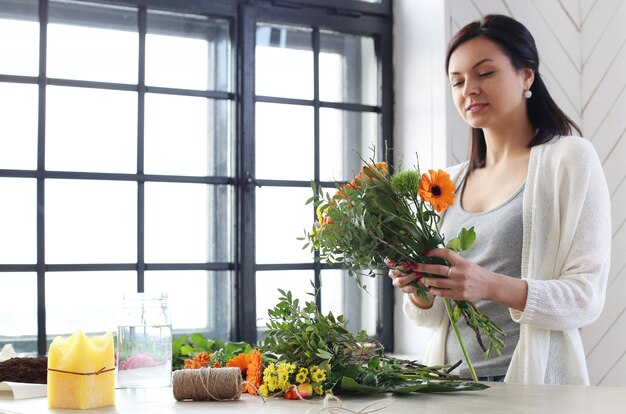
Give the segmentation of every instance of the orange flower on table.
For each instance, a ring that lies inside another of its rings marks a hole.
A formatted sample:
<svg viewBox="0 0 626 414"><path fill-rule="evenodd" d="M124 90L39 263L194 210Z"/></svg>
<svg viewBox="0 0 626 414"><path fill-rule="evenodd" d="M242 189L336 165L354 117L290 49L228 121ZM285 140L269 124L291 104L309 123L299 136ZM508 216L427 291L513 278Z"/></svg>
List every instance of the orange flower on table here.
<svg viewBox="0 0 626 414"><path fill-rule="evenodd" d="M242 372L246 374L246 381L250 384L242 384L242 392L247 392L252 395L256 395L257 391L254 387L258 388L261 386L263 369L262 368L262 358L260 353L257 349L253 349L251 353L248 354L244 353L240 354L228 361L226 365L228 367L238 367Z"/></svg>
<svg viewBox="0 0 626 414"><path fill-rule="evenodd" d="M455 192L455 186L450 178L449 174L441 170L436 171L432 170L428 170L430 175L423 174L420 183L418 193L422 200L431 204L437 212L441 212L454 204Z"/></svg>
<svg viewBox="0 0 626 414"><path fill-rule="evenodd" d="M249 365L251 361L251 354L241 353L228 361L226 365L228 367L236 367L240 368L243 372L247 371Z"/></svg>
<svg viewBox="0 0 626 414"><path fill-rule="evenodd" d="M263 369L262 364L262 358L260 353L257 349L253 349L251 356L251 360L248 366L246 373L246 381L250 384L244 384L244 388L243 391L253 395L257 395L257 389L261 386L262 382Z"/></svg>
<svg viewBox="0 0 626 414"><path fill-rule="evenodd" d="M205 352L202 352L195 355L193 359L186 359L184 362L184 369L197 369L203 367L208 367L209 362L213 355L214 354L209 354Z"/></svg>
<svg viewBox="0 0 626 414"><path fill-rule="evenodd" d="M294 387L290 387L284 394L284 398L286 399L295 400L300 399L300 398L297 394Z"/></svg>

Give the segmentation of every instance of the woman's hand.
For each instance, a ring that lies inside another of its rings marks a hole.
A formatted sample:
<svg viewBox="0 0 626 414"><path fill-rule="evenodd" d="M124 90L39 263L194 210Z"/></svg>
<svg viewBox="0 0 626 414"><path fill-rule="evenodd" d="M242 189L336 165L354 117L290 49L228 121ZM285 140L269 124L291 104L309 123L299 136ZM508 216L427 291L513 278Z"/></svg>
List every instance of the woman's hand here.
<svg viewBox="0 0 626 414"><path fill-rule="evenodd" d="M432 308L434 297L431 293L427 293L428 300L426 301L416 293L417 289L414 282L421 284L420 279L423 277L419 273L414 271L415 265L410 267L406 266L395 266L395 262L391 259L386 259L385 262L390 269L388 275L392 280L393 286L398 288L403 292L410 295L410 297L414 304L419 307L425 309ZM411 270L410 273L406 271Z"/></svg>
<svg viewBox="0 0 626 414"><path fill-rule="evenodd" d="M429 292L434 295L449 298L453 300L466 300L472 302L480 300L490 300L521 311L525 308L527 293L527 283L523 280L489 271L465 259L457 253L449 249L439 248L430 251L425 255L445 258L451 266L431 264L418 264L413 267L414 271L421 273L426 273L445 276L441 278L423 276L420 281L429 288Z"/></svg>
<svg viewBox="0 0 626 414"><path fill-rule="evenodd" d="M430 292L438 296L449 298L455 300L467 300L472 302L483 299L492 300L491 290L494 279L493 273L465 259L455 252L449 249L441 248L436 248L425 254L428 256L440 257L446 259L451 266L435 264L417 264L414 269L420 273L444 276L441 278L423 276L421 282L429 288Z"/></svg>

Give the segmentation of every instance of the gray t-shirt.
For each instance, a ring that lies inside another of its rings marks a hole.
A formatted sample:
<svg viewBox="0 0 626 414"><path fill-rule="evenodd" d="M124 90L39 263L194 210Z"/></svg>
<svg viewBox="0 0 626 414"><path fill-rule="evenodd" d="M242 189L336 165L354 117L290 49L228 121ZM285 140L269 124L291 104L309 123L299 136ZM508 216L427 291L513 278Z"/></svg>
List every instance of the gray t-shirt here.
<svg viewBox="0 0 626 414"><path fill-rule="evenodd" d="M454 206L448 207L443 220L441 230L447 240L454 238L460 229L474 227L477 236L474 245L468 250L461 253L464 258L491 271L520 279L523 229L522 217L524 185L506 201L498 207L482 212L466 212L461 205L461 195L463 191L465 179L457 190ZM467 326L462 317L457 324L478 377L505 375L519 337L519 324L512 321L508 307L489 301L482 300L474 303L480 312L488 316L506 334L504 347L499 355L493 351L489 359L483 359L483 352L476 339L474 331ZM454 364L461 360L460 373L464 376L470 376L453 328L450 324L447 337L445 362L449 364ZM488 339L482 335L483 344L488 348Z"/></svg>

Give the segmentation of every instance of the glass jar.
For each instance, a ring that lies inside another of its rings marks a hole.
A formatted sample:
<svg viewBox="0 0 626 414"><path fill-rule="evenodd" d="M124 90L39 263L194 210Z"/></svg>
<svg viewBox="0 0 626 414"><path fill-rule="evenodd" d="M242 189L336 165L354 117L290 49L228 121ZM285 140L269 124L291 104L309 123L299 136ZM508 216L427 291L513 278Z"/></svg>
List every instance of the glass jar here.
<svg viewBox="0 0 626 414"><path fill-rule="evenodd" d="M117 387L122 388L164 387L171 385L172 353L172 332L166 293L135 293L123 295L122 310L118 324L116 364L117 370Z"/></svg>

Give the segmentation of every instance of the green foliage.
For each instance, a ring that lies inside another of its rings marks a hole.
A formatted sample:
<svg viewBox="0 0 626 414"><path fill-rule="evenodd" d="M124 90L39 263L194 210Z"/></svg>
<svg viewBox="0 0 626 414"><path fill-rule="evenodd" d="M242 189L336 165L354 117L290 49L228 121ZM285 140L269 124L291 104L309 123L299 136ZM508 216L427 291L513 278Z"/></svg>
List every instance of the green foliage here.
<svg viewBox="0 0 626 414"><path fill-rule="evenodd" d="M274 355L278 358L303 366L309 366L314 365L325 366L331 363L339 363L350 357L345 354L345 350L358 346L357 344L368 339L365 331L359 332L355 337L345 327L347 322L341 315L336 317L330 312L326 316L316 310L316 305L314 301L306 302L301 309L298 299L293 298L291 292L278 289L281 295L277 304L273 309L268 310L269 321L266 325L265 337L260 346L267 354Z"/></svg>
<svg viewBox="0 0 626 414"><path fill-rule="evenodd" d="M446 247L450 249L458 252L468 250L472 246L476 239L476 234L473 226L469 229L462 228L459 232L456 238L449 240Z"/></svg>
<svg viewBox="0 0 626 414"><path fill-rule="evenodd" d="M249 353L252 349L250 345L244 342L226 342L208 339L199 333L194 333L190 336L184 335L173 339L172 344L172 366L174 370L183 368L185 359L192 359L198 354L202 352L215 355L213 360L220 362L223 366L229 360L240 353Z"/></svg>
<svg viewBox="0 0 626 414"><path fill-rule="evenodd" d="M314 301L307 302L301 307L299 301L293 298L291 292L278 289L281 295L279 301L273 309L268 310L269 320L261 348L269 362L283 361L302 366L316 365L323 369L330 368L331 374L323 385L324 389L333 389L333 393L359 392L436 392L483 389L487 387L479 384L464 387L459 385L458 377L447 372L450 366L437 366L429 367L410 361L393 358L385 354L382 346L377 342L368 338L365 331L361 331L354 335L346 329L347 321L340 315L336 317L330 311L326 316L318 311ZM440 383L440 388L424 387Z"/></svg>
<svg viewBox="0 0 626 414"><path fill-rule="evenodd" d="M388 387L381 387L364 384L360 384L353 379L348 377L343 377L341 381L341 388L346 391L365 394L393 392L393 393L406 394L413 392L422 393L439 393L482 390L489 388L489 386L480 383L470 382L451 381L443 382L423 382L407 384L400 384Z"/></svg>

